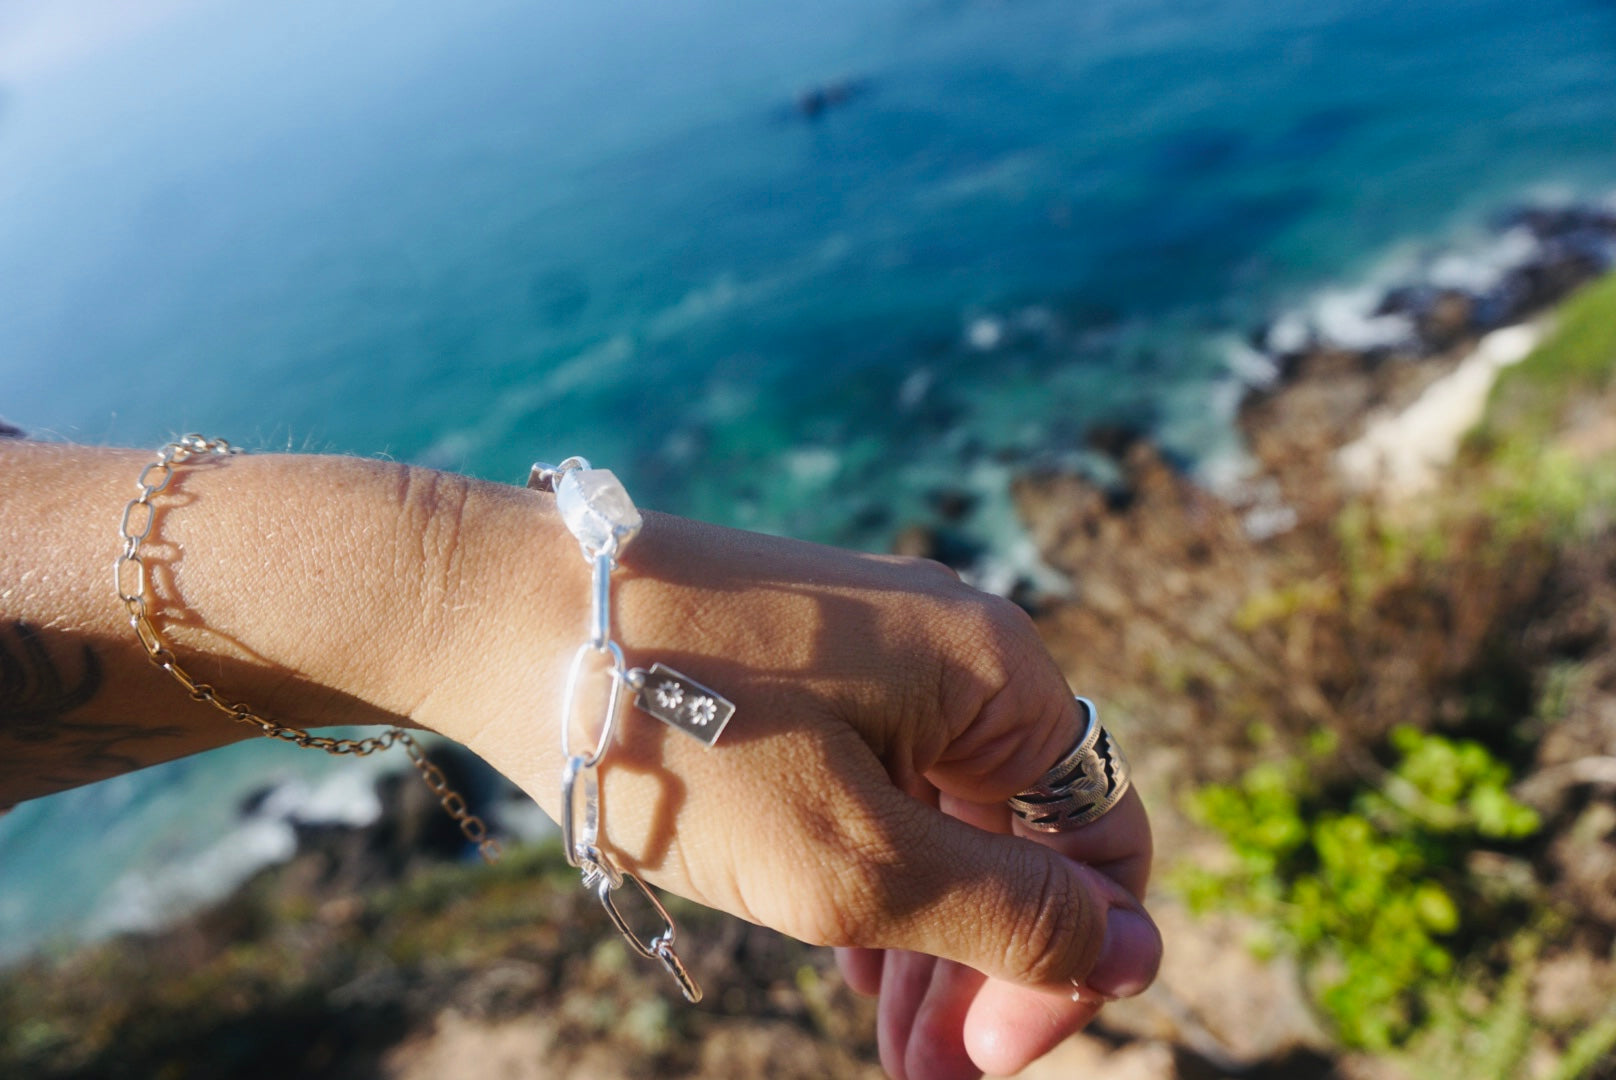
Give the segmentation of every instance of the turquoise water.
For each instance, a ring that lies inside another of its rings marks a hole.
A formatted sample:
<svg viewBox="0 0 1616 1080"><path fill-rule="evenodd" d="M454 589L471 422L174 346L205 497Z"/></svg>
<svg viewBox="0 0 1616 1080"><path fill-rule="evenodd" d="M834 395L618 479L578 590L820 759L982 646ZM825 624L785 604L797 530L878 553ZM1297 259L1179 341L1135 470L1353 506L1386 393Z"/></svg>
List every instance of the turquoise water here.
<svg viewBox="0 0 1616 1080"><path fill-rule="evenodd" d="M40 2L0 20L0 409L22 426L84 440L153 445L179 430L221 434L243 444L384 454L518 482L532 459L581 452L621 473L644 505L824 540L880 546L939 483L967 483L1002 517L1003 458L1073 448L1096 419L1144 423L1190 460L1228 451L1226 341L1329 283L1356 280L1397 251L1449 242L1521 198L1580 196L1616 188L1616 8L1601 0L1367 2L834 0L806 3L499 2L173 3L84 27ZM27 808L31 821L85 860L67 903L42 900L66 880L13 819L0 824L0 943L82 924L116 874L181 861L201 843L170 772L129 781L131 805L165 804L159 841L137 858L105 832L91 792ZM809 121L793 108L799 92L845 79L850 99Z"/></svg>

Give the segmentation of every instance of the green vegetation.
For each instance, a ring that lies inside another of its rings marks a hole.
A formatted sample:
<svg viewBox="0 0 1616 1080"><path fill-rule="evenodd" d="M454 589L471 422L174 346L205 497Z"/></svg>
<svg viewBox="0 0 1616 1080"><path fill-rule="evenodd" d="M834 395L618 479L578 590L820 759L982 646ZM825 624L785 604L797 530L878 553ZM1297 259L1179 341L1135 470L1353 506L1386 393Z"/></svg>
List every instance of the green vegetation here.
<svg viewBox="0 0 1616 1080"><path fill-rule="evenodd" d="M1508 969L1499 977L1478 963L1458 973L1447 992L1432 996L1430 1017L1404 1054L1413 1074L1425 1080L1516 1080L1529 1075L1548 1080L1582 1080L1607 1075L1616 1041L1616 1003L1608 1004L1587 1023L1546 1024L1531 1012L1531 978L1541 960L1541 936L1529 931L1516 936L1508 953ZM1553 1035L1563 1048L1553 1059L1533 1060L1533 1035ZM1474 992L1479 985L1492 988L1491 996Z"/></svg>
<svg viewBox="0 0 1616 1080"><path fill-rule="evenodd" d="M1251 746L1270 756L1229 783L1205 787L1189 798L1191 815L1226 840L1231 857L1223 867L1180 870L1179 883L1193 908L1229 908L1255 917L1258 950L1295 955L1312 1000L1344 1046L1399 1056L1418 1077L1509 1080L1529 1074L1564 1080L1606 1074L1616 1043L1616 1007L1594 1002L1575 1019L1548 1020L1533 1013L1532 979L1568 942L1567 917L1549 902L1553 883L1534 865L1566 822L1545 822L1510 794L1516 778L1490 745L1511 762L1530 762L1529 748L1583 691L1582 659L1522 649L1524 624L1537 617L1551 571L1616 521L1616 475L1610 403L1616 392L1616 279L1614 274L1583 289L1558 310L1550 336L1525 361L1502 374L1485 419L1443 490L1413 507L1387 508L1370 500L1348 502L1333 519L1334 556L1300 579L1249 597L1230 628L1259 642L1299 623L1309 625L1308 641L1342 641L1338 662L1300 670L1329 672L1328 708L1313 714L1326 725L1304 750L1296 733ZM1269 703L1280 724L1300 694ZM1391 717L1413 722L1376 739Z"/></svg>
<svg viewBox="0 0 1616 1080"><path fill-rule="evenodd" d="M1482 439L1524 443L1530 446L1541 446L1559 427L1565 408L1582 396L1606 390L1616 369L1616 273L1584 287L1558 307L1550 335L1525 361L1503 372L1494 389L1487 420L1478 434Z"/></svg>
<svg viewBox="0 0 1616 1080"><path fill-rule="evenodd" d="M1590 398L1610 391L1616 378L1616 277L1615 273L1584 288L1560 306L1548 338L1523 362L1502 372L1494 388L1487 416L1470 440L1471 455L1488 466L1483 501L1498 535L1505 539L1541 530L1556 538L1569 537L1604 518L1599 511L1616 503L1616 471L1609 467L1608 448L1581 446L1557 437L1568 428L1575 430L1578 411Z"/></svg>
<svg viewBox="0 0 1616 1080"><path fill-rule="evenodd" d="M1511 916L1511 897L1494 895L1467 867L1467 855L1482 848L1507 848L1538 829L1537 815L1509 795L1509 771L1481 745L1403 727L1390 736L1394 764L1348 786L1321 783L1303 758L1257 765L1234 784L1207 786L1193 797L1193 814L1227 840L1237 860L1230 870L1188 870L1183 883L1193 907L1234 905L1260 917L1276 934L1264 947L1294 949L1312 974L1311 991L1346 1045L1381 1051L1400 1045L1418 1030L1431 998L1463 958L1471 940L1493 936ZM1310 758L1321 766L1332 758L1323 745Z"/></svg>

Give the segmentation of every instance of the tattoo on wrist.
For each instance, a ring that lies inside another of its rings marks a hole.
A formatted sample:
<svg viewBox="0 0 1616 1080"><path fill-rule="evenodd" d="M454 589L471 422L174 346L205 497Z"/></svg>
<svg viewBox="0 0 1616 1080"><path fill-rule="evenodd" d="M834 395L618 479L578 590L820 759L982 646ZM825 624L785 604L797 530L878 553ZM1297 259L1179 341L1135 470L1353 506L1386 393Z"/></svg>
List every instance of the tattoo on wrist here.
<svg viewBox="0 0 1616 1080"><path fill-rule="evenodd" d="M0 623L0 746L23 743L35 749L17 747L0 754L0 793L33 788L36 795L140 768L150 759L130 749L151 739L179 738L185 733L179 726L110 721L103 717L71 719L69 714L93 702L104 686L103 662L89 643L55 645L48 634L28 622Z"/></svg>
<svg viewBox="0 0 1616 1080"><path fill-rule="evenodd" d="M102 685L102 669L93 647L85 643L64 662L59 662L37 628L26 622L17 621L0 631L0 723L12 737L30 741L45 741L53 737L55 722L66 714L92 701Z"/></svg>

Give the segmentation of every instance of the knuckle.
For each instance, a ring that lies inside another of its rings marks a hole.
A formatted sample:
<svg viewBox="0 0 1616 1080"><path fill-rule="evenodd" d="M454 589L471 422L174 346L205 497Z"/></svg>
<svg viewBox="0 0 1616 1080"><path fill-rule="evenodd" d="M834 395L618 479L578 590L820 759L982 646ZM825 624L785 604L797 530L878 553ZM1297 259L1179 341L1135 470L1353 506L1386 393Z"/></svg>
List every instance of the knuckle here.
<svg viewBox="0 0 1616 1080"><path fill-rule="evenodd" d="M1004 970L1011 979L1030 985L1046 985L1064 982L1073 971L1085 970L1085 954L1091 951L1097 924L1097 907L1079 883L1077 877L1060 864L1058 859L1033 845L1016 845L1019 864L1007 880L1022 882L1025 888L1012 898L1013 907L1006 921L1009 931L1005 945Z"/></svg>
<svg viewBox="0 0 1616 1080"><path fill-rule="evenodd" d="M953 606L945 618L935 622L951 638L951 652L961 660L948 675L966 681L964 686L949 683L941 690L956 701L957 695L973 689L978 708L988 708L997 700L1006 707L1023 705L1022 696L1038 698L1063 682L1028 614L1006 599L979 593Z"/></svg>
<svg viewBox="0 0 1616 1080"><path fill-rule="evenodd" d="M997 636L1005 640L1034 639L1038 636L1036 626L1027 611L1007 598L996 595L987 595L989 617L992 621Z"/></svg>
<svg viewBox="0 0 1616 1080"><path fill-rule="evenodd" d="M1014 655L1038 641L1036 630L1029 616L1021 608L1004 598L985 593L976 592L957 605L955 617L959 631L967 636L979 647L986 644L996 653Z"/></svg>
<svg viewBox="0 0 1616 1080"><path fill-rule="evenodd" d="M957 582L961 580L960 575L956 569L934 558L919 556L904 557L905 564L918 573L943 578L951 582Z"/></svg>

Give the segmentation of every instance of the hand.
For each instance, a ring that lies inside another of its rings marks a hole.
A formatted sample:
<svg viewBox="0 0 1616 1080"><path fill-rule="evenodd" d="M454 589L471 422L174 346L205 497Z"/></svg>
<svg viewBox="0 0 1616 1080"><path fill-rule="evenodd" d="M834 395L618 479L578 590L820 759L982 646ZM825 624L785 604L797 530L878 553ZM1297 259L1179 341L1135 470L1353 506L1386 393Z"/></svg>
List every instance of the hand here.
<svg viewBox="0 0 1616 1080"><path fill-rule="evenodd" d="M1138 993L1152 979L1161 949L1160 937L1148 919L1132 917L1148 881L1151 847L1148 822L1137 793L1131 790L1120 804L1098 822L1069 833L1047 834L1028 831L1011 815L1015 833L1042 842L1088 868L1093 889L1114 903L1121 921L1109 930L1118 943L1083 981L1079 1000L987 977L963 965L912 952L838 948L838 961L850 985L861 993L880 996L878 1038L883 1064L894 1080L973 1078L984 1072L999 1075L1015 1074L1093 1019L1105 1001ZM945 797L940 802L945 811L1001 834L1011 826L1002 807L962 803Z"/></svg>
<svg viewBox="0 0 1616 1080"><path fill-rule="evenodd" d="M1015 1072L1092 1018L1102 998L1138 993L1154 976L1162 945L1137 899L1148 879L1151 834L1136 793L1087 829L1052 835L1018 833L1004 799L1030 786L1078 739L1080 719L1070 691L1021 610L965 586L937 563L862 555L651 515L627 554L616 590L617 636L633 666L662 661L722 692L737 704L737 716L711 751L631 709L601 773L605 826L613 858L663 887L810 942L891 950L844 952L843 967L856 989L880 993L882 1063L897 1078ZM472 727L435 708L416 717L465 741L556 812L560 670L583 634L587 572L574 547L553 566L547 600L571 603L573 631L547 663L534 665L532 637L490 645L486 627L519 624L522 616L494 595L460 605L468 645L449 652L486 658L471 681L485 690L457 715L484 718ZM473 511L461 549L479 549L483 532ZM1073 979L1085 984L1084 1001L1072 1002Z"/></svg>
<svg viewBox="0 0 1616 1080"><path fill-rule="evenodd" d="M853 985L881 992L883 1061L897 1077L1014 1071L1086 1021L1095 1003L1070 1003L1072 980L1109 995L1138 991L1154 976L1161 942L1138 906L1150 859L1149 826L1133 797L1086 830L1033 840L1014 835L1003 800L1033 784L1078 738L1078 711L1060 673L1018 608L969 589L938 564L867 556L653 515L626 555L615 593L615 634L632 666L662 661L731 697L739 712L712 750L630 709L602 769L603 838L614 861L675 892L811 942L889 951L845 958ZM463 741L556 813L562 767L558 731L564 670L587 625L588 571L546 496L402 466L340 458L264 454L187 468L164 493L145 557L165 633L183 662L270 716L305 724L418 723ZM44 685L74 688L47 700L0 704L0 806L252 735L184 694L148 662L105 578L110 535L150 454L9 441L0 454L19 492L0 531L0 623L25 638Z"/></svg>

